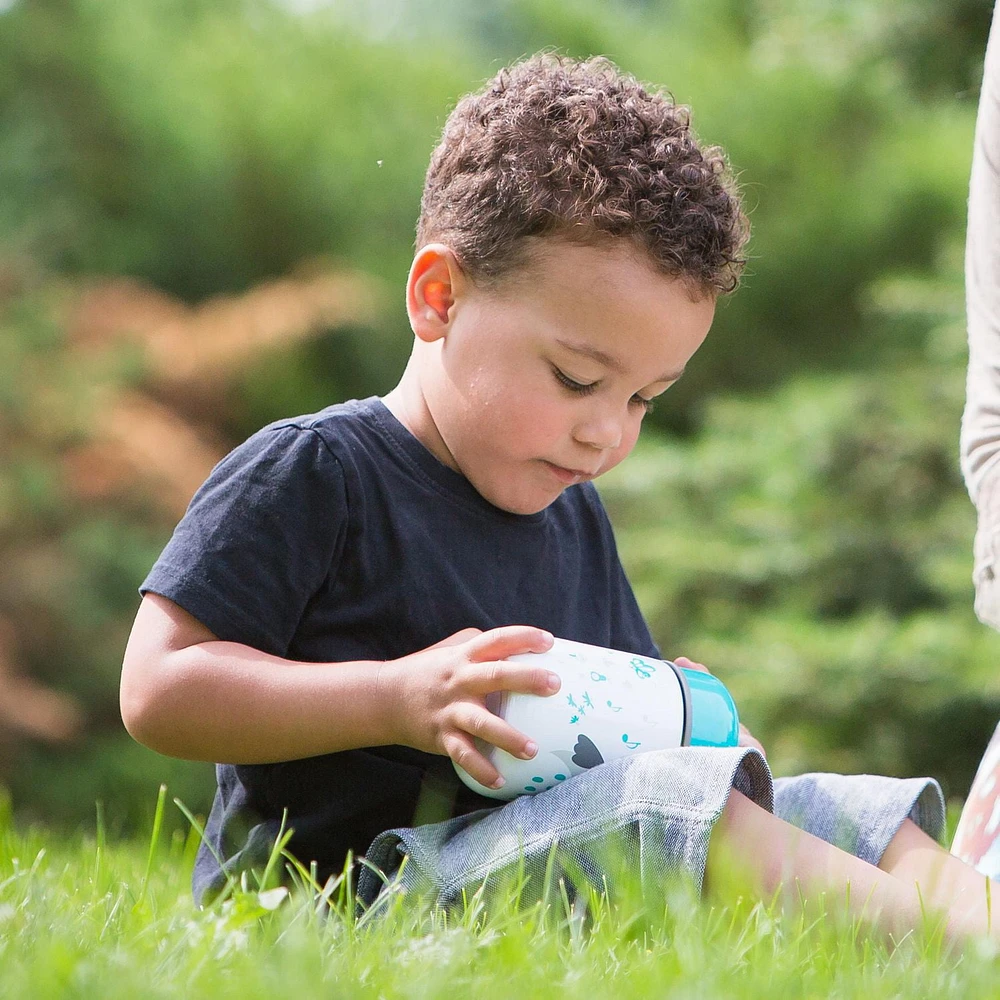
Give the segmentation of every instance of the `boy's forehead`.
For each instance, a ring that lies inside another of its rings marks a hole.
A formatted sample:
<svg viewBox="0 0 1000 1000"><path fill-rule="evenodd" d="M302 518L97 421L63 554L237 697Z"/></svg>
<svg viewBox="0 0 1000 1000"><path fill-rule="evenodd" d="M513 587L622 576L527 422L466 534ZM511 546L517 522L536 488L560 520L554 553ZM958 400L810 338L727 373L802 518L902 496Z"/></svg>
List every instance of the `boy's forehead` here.
<svg viewBox="0 0 1000 1000"><path fill-rule="evenodd" d="M601 377L589 364L596 363L609 373L648 385L674 383L703 340L714 317L715 295L698 293L685 278L663 274L630 239L609 240L597 246L550 237L532 237L533 244L513 280L501 279L497 287L470 286L473 299L477 299L512 336L499 338L495 350L523 351L526 338L546 345L557 357L587 359L588 364L576 369L581 378Z"/></svg>
<svg viewBox="0 0 1000 1000"><path fill-rule="evenodd" d="M630 239L609 237L594 243L587 241L575 242L559 236L529 237L521 268L510 288L515 296L533 290L544 299L564 300L568 297L581 304L605 297L622 300L619 305L639 304L663 296L675 298L680 291L691 301L711 300L714 306L715 295L697 286L686 276L666 274L657 267L647 252Z"/></svg>
<svg viewBox="0 0 1000 1000"><path fill-rule="evenodd" d="M596 233L581 234L576 238L559 234L529 237L524 240L524 259L553 272L570 270L577 274L582 270L597 277L607 270L628 266L651 273L657 273L651 257L633 240L625 237L614 237Z"/></svg>
<svg viewBox="0 0 1000 1000"><path fill-rule="evenodd" d="M557 345L570 352L595 361L619 375L628 374L630 365L615 352L603 350L585 341L574 340L570 338L557 337L555 341ZM654 382L672 382L678 380L684 372L686 366L682 364L678 367L672 367L656 378Z"/></svg>
<svg viewBox="0 0 1000 1000"><path fill-rule="evenodd" d="M628 313L650 310L656 312L666 303L701 304L714 311L715 297L697 288L685 277L666 274L656 268L646 253L633 247L631 241L621 240L609 246L566 243L561 240L545 240L549 245L529 258L531 262L522 271L518 285L512 289L515 295L534 299L542 307L554 305L558 308L582 312L602 307L605 303Z"/></svg>
<svg viewBox="0 0 1000 1000"><path fill-rule="evenodd" d="M714 316L715 296L696 293L685 279L664 274L627 240L595 247L545 238L515 287L508 287L498 304L498 318L518 316L516 326L522 333L547 344L554 360L585 360L575 371L584 379L602 377L593 365L613 375L647 385L669 384L680 378L688 361L703 341Z"/></svg>

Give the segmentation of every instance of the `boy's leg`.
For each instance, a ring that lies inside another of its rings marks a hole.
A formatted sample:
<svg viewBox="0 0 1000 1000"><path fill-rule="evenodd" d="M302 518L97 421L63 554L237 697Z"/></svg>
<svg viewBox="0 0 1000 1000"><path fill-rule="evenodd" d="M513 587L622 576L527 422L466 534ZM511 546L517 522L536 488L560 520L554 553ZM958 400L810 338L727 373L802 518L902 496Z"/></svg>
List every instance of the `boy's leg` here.
<svg viewBox="0 0 1000 1000"><path fill-rule="evenodd" d="M927 879L937 860L948 855L912 823L908 824L924 839L915 838L910 830L896 837L883 857L895 870L891 873L868 863L773 815L734 789L712 834L706 869L706 890L723 893L734 877L738 886L766 900L782 894L796 905L823 897L828 901L842 900L849 914L898 939L925 923L925 916L942 918L946 935L951 940L989 932L990 924L985 890L981 900L974 898L968 883L950 887L950 877L937 878L931 901L914 883L920 879Z"/></svg>
<svg viewBox="0 0 1000 1000"><path fill-rule="evenodd" d="M929 911L950 909L954 912L965 915L974 923L984 923L990 929L992 922L992 891L994 884L985 876L958 858L949 853L908 818L888 846L878 867L909 885L916 884Z"/></svg>

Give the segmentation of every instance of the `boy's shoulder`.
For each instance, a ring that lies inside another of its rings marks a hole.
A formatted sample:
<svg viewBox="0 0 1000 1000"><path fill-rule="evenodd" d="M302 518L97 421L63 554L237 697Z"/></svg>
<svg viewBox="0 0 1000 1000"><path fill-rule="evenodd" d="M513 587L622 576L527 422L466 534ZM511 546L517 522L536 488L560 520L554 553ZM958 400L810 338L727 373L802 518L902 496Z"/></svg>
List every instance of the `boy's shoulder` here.
<svg viewBox="0 0 1000 1000"><path fill-rule="evenodd" d="M288 499L289 495L303 494L310 489L343 493L351 481L384 463L382 456L386 450L376 413L382 405L377 397L334 404L319 411L274 420L251 434L221 459L198 491L197 498L206 501L226 491L262 487L268 495Z"/></svg>
<svg viewBox="0 0 1000 1000"><path fill-rule="evenodd" d="M323 437L362 428L370 432L378 433L379 411L384 407L378 397L373 396L363 399L351 399L343 402L332 404L319 411L277 419L260 428L252 437L269 436L284 430L314 431Z"/></svg>
<svg viewBox="0 0 1000 1000"><path fill-rule="evenodd" d="M309 451L319 458L325 455L334 465L352 465L359 456L384 450L387 433L385 428L384 407L379 398L374 396L363 399L352 399L330 405L319 411L276 419L253 433L230 453L230 457L251 460L268 451Z"/></svg>

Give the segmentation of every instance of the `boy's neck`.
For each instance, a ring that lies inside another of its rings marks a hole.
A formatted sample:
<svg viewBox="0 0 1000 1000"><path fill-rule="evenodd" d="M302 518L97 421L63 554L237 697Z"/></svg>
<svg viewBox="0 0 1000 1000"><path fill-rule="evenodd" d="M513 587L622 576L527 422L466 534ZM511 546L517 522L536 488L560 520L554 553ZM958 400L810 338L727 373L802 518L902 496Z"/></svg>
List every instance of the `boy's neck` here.
<svg viewBox="0 0 1000 1000"><path fill-rule="evenodd" d="M402 376L395 388L381 398L383 403L390 412L421 444L446 466L460 472L437 428L426 402L415 367L415 359L411 356Z"/></svg>

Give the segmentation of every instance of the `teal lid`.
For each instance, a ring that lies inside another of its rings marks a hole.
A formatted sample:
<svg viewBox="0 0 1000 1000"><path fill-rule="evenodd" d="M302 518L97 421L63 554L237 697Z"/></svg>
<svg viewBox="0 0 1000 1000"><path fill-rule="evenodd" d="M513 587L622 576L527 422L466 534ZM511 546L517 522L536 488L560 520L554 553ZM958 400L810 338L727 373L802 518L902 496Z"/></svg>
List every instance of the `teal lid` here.
<svg viewBox="0 0 1000 1000"><path fill-rule="evenodd" d="M690 746L734 746L738 744L739 734L739 719L735 704L724 684L711 674L686 668L680 668L688 687L690 696Z"/></svg>

